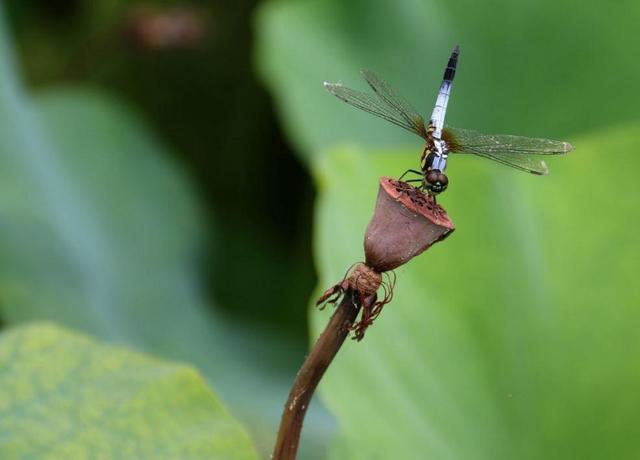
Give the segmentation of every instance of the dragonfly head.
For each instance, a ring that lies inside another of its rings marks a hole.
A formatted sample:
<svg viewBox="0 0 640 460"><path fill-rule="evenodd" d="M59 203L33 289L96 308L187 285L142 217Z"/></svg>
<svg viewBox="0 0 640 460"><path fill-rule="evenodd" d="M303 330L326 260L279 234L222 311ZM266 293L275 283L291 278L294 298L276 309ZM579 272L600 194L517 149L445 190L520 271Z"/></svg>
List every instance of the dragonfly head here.
<svg viewBox="0 0 640 460"><path fill-rule="evenodd" d="M437 169L431 169L426 173L424 180L424 185L427 191L432 195L437 195L445 191L448 185L448 179L446 175Z"/></svg>

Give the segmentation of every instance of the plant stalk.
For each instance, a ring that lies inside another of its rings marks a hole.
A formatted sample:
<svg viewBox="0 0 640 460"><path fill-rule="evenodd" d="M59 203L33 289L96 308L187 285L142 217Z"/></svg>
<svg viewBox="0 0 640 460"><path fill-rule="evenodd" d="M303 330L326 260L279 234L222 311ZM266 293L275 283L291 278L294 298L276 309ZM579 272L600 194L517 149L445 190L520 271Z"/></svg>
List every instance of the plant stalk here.
<svg viewBox="0 0 640 460"><path fill-rule="evenodd" d="M284 408L277 439L272 458L276 460L295 460L300 436L305 415L314 392L325 372L350 332L349 328L355 321L361 307L356 295L349 289L345 293L336 310L305 360L297 375Z"/></svg>

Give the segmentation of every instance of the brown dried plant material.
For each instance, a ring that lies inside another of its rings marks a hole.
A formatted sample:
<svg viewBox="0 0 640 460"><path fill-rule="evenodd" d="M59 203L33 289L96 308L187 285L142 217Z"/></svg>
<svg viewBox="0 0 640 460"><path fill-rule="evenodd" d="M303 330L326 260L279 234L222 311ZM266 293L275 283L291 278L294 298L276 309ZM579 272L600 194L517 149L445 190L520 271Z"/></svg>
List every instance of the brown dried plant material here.
<svg viewBox="0 0 640 460"><path fill-rule="evenodd" d="M392 270L405 263L451 233L454 228L445 211L435 203L434 199L407 183L388 178L381 178L377 202L373 217L367 229L364 243L366 262L354 264L341 282L328 289L316 303L323 306L329 303L337 307L324 330L316 342L297 375L284 408L272 459L277 460L295 460L305 414L316 387L350 332L354 331L354 339L361 340L366 330L380 313L383 307L392 300L395 279ZM382 290L381 298L378 298L378 290Z"/></svg>
<svg viewBox="0 0 640 460"><path fill-rule="evenodd" d="M392 299L395 276L388 276L384 279L383 274L362 263L358 263L348 271L343 280L330 288L315 302L322 309L328 304L336 305L346 293L351 292L358 307L362 307L362 315L360 320L349 326L350 330L354 331L354 339L359 341L363 338L366 330L378 316L385 304L389 303ZM382 299L378 299L377 291L382 286L384 295Z"/></svg>
<svg viewBox="0 0 640 460"><path fill-rule="evenodd" d="M367 265L379 272L383 272L395 269L426 250L435 243L442 240L454 230L454 226L442 207L436 204L433 197L419 190L407 183L384 177L380 181L380 186L374 214L366 230L364 245Z"/></svg>
<svg viewBox="0 0 640 460"><path fill-rule="evenodd" d="M317 301L317 305L336 304L348 292L354 292L354 299L362 309L361 319L351 326L356 340L361 340L366 330L378 316L384 306L392 300L395 276L386 273L404 264L450 234L454 230L454 226L443 208L436 203L434 198L407 183L383 176L380 180L380 186L374 214L366 230L364 244L366 261L353 266L342 281L328 289ZM383 290L382 298L378 298L378 291L381 286Z"/></svg>

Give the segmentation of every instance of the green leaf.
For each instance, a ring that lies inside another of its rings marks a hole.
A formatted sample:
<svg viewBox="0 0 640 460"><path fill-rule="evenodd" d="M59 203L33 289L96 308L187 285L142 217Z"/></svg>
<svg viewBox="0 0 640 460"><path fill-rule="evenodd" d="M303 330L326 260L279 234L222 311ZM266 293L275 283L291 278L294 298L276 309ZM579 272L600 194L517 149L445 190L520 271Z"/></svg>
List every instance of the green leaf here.
<svg viewBox="0 0 640 460"><path fill-rule="evenodd" d="M449 168L450 188L438 199L446 208L458 229L446 240L396 271L398 279L393 302L386 307L361 343L346 343L321 385L321 395L340 423L340 439L333 447L332 458L545 459L637 458L640 453L638 438L640 370L635 363L640 352L640 338L638 334L640 287L635 278L640 271L640 209L637 198L637 172L640 168L640 126L636 123L605 131L576 142L576 152L550 162L551 176L533 177L481 159L454 157ZM316 253L321 280L319 290L339 281L348 265L363 259L362 238L375 201L378 175L396 175L417 159L418 153L386 152L377 154L343 147L316 164L320 194L317 212ZM311 316L317 333L330 313L312 309Z"/></svg>
<svg viewBox="0 0 640 460"><path fill-rule="evenodd" d="M109 346L51 324L34 324L11 329L0 336L0 458L69 458L230 459L258 459L245 430L229 414L196 371L190 367L169 363L119 347Z"/></svg>
<svg viewBox="0 0 640 460"><path fill-rule="evenodd" d="M208 297L200 276L205 254L202 232L211 233L212 215L205 218L186 176L165 146L131 109L103 92L75 88L55 89L33 96L20 82L0 12L0 136L0 307L4 324L47 319L116 343L127 344L162 357L191 362L211 381L233 413L249 425L257 445L266 454L272 447L282 408L293 376L286 363L292 352L277 335L228 321ZM323 440L332 427L326 414L316 412L314 424Z"/></svg>
<svg viewBox="0 0 640 460"><path fill-rule="evenodd" d="M201 249L199 209L187 184L175 164L169 161L169 153L141 122L123 106L96 92L76 90L49 91L35 100L24 90L12 70L12 60L4 39L0 42L0 115L4 121L0 126L0 284L4 319L10 323L43 318L53 319L97 335L202 362L203 355L217 352L210 328L214 326L199 289L193 261Z"/></svg>
<svg viewBox="0 0 640 460"><path fill-rule="evenodd" d="M330 0L326 1L271 1L264 4L257 18L257 62L263 78L275 96L287 132L305 157L347 141L357 141L365 146L380 148L413 142L412 135L392 125L342 103L322 88L323 81L340 81L351 87L364 90L367 86L358 73L360 68L373 69L416 106L425 117L430 116L447 59L454 45L461 44L461 54L447 117L449 124L489 132L551 137L573 132L586 132L604 125L637 118L640 99L637 83L640 78L640 61L631 58L631 44L637 41L637 19L640 15L640 2L625 0L603 13L599 1L561 1L545 0L527 3L498 0L489 5L471 0L441 3L410 0L379 2Z"/></svg>

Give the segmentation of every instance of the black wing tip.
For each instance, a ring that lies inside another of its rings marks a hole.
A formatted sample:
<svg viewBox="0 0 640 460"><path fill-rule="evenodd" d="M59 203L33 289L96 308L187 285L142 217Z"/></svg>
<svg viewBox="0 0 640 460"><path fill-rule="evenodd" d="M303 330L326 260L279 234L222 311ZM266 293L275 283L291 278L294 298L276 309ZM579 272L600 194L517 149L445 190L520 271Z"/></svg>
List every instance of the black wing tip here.
<svg viewBox="0 0 640 460"><path fill-rule="evenodd" d="M452 52L452 54L455 54L459 55L460 53L460 46L458 43L454 48Z"/></svg>

